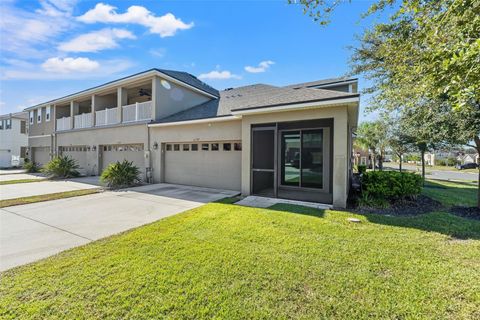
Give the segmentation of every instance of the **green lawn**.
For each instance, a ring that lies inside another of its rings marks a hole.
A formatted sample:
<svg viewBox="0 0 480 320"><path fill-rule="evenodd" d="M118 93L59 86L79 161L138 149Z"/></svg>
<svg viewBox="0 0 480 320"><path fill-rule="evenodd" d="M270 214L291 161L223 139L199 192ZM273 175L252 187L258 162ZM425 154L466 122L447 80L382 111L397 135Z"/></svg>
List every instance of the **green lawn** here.
<svg viewBox="0 0 480 320"><path fill-rule="evenodd" d="M0 319L44 318L87 319L120 318L143 319L161 318L190 319L214 318L221 319L420 319L480 319L480 222L461 218L442 212L437 212L415 217L388 217L376 215L356 215L346 212L314 209L289 205L277 205L269 209L248 208L230 204L230 198L218 203L212 203L128 232L68 251L33 264L7 271L0 276ZM348 222L347 217L357 217L363 221L359 224Z"/></svg>
<svg viewBox="0 0 480 320"><path fill-rule="evenodd" d="M457 182L437 180L426 180L425 187L423 190L423 194L441 202L444 206L477 206L477 196L478 184L475 182Z"/></svg>
<svg viewBox="0 0 480 320"><path fill-rule="evenodd" d="M12 180L0 181L0 185L18 184L22 183L26 183L39 182L44 181L47 179L37 178L35 179L24 179Z"/></svg>
<svg viewBox="0 0 480 320"><path fill-rule="evenodd" d="M95 193L98 193L100 189L83 189L79 190L70 191L55 193L32 196L17 198L12 199L0 200L0 208L18 205L28 204L33 203L54 200L79 196L87 195Z"/></svg>

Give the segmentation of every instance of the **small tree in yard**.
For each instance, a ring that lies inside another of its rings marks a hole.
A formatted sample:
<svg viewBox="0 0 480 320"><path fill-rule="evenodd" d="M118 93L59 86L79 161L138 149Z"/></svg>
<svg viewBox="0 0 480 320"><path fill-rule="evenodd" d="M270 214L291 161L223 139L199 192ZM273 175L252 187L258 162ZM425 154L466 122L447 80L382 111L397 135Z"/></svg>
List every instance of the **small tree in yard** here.
<svg viewBox="0 0 480 320"><path fill-rule="evenodd" d="M364 122L360 124L357 130L357 144L365 149L372 151L372 169L375 171L377 151L380 151L381 159L383 156L383 152L385 151L386 139L386 127L382 121L375 121L371 122Z"/></svg>
<svg viewBox="0 0 480 320"><path fill-rule="evenodd" d="M76 177L80 175L78 171L79 167L74 159L68 156L58 156L49 161L41 171L51 178L57 179L68 178Z"/></svg>
<svg viewBox="0 0 480 320"><path fill-rule="evenodd" d="M123 159L123 162L118 162L109 164L107 168L102 172L100 179L102 182L106 183L108 187L115 188L122 188L132 186L140 182L140 171L133 163Z"/></svg>

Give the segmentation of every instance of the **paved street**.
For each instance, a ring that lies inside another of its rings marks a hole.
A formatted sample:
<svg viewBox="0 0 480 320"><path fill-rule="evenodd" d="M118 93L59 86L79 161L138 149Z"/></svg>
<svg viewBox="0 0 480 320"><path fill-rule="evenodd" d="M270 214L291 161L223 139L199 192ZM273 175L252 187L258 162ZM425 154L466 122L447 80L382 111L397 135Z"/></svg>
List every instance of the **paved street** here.
<svg viewBox="0 0 480 320"><path fill-rule="evenodd" d="M230 191L165 184L153 184L116 192L110 191L97 194L11 207L0 209L0 271L31 262L56 254L67 249L81 245L182 212L222 198L235 195L235 191Z"/></svg>
<svg viewBox="0 0 480 320"><path fill-rule="evenodd" d="M448 180L461 180L474 181L478 181L478 173L464 172L452 168L452 171L434 170L427 168L426 173L427 173L426 177L429 179ZM414 165L404 164L403 163L402 168L411 171L416 171L421 172L421 168ZM384 168L389 168L398 169L398 163L388 163L384 163Z"/></svg>

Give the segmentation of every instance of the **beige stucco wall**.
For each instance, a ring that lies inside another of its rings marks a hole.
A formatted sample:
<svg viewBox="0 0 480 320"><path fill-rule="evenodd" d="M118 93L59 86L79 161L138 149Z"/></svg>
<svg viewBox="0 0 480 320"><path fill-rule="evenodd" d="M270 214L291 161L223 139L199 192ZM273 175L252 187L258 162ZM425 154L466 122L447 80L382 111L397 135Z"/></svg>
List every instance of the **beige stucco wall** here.
<svg viewBox="0 0 480 320"><path fill-rule="evenodd" d="M146 155L145 156L146 168L149 162L148 155L148 131L146 124L140 124L138 125L130 125L118 126L107 128L102 128L82 130L69 131L58 133L56 135L56 147L65 146L91 146L90 151L87 151L87 165L86 174L91 175L97 175L101 173L101 150L100 145L121 144L143 143ZM96 147L94 151L93 145Z"/></svg>
<svg viewBox="0 0 480 320"><path fill-rule="evenodd" d="M29 124L29 136L34 136L45 135L50 134L54 132L55 125L54 114L54 108L55 107L51 106L50 113L50 121L46 121L46 107L39 108L34 110L34 119L33 124ZM37 115L41 109L41 113L42 117L41 123L37 123Z"/></svg>
<svg viewBox="0 0 480 320"><path fill-rule="evenodd" d="M211 98L169 81L170 89L166 89L161 83L162 79L156 75L152 81L152 100L155 106L154 114L153 116L156 121L165 117L201 104L213 98Z"/></svg>
<svg viewBox="0 0 480 320"><path fill-rule="evenodd" d="M251 147L251 124L308 120L327 118L334 118L333 141L333 205L337 207L346 207L348 182L348 163L349 159L348 152L348 115L346 106L339 106L337 107L326 107L296 111L287 111L254 115L244 115L242 121L242 140L243 144L242 159L242 194L246 195L250 194L250 179L251 163L250 159Z"/></svg>
<svg viewBox="0 0 480 320"><path fill-rule="evenodd" d="M225 141L240 141L242 136L241 133L241 120L236 120L232 121L228 121L194 124L180 125L164 127L150 127L150 143L154 182L164 182L163 168L162 164L164 160L161 149L162 143L193 143ZM219 161L215 163L219 171L241 171L240 162L236 164L226 157L225 161ZM156 142L159 146L157 150L153 150L153 144ZM198 170L204 170L199 164ZM232 185L237 184L234 181ZM238 176L239 181L241 176Z"/></svg>

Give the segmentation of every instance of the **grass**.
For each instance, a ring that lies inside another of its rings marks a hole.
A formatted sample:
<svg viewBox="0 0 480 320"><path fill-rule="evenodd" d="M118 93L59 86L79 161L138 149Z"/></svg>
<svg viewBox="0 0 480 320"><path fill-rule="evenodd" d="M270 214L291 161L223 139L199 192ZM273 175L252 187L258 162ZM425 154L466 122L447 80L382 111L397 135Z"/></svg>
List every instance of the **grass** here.
<svg viewBox="0 0 480 320"><path fill-rule="evenodd" d="M268 209L242 207L233 204L238 198L233 196L127 232L82 246L32 264L12 269L0 274L0 319L61 318L115 319L122 318L145 319L160 318L189 319L406 319L480 319L480 221L469 220L443 212L434 212L418 216L401 217L374 215L358 215L343 211L323 210L280 203ZM442 202L446 206L475 202L475 184L440 181L428 181L424 193ZM348 223L349 216L360 219L361 223Z"/></svg>
<svg viewBox="0 0 480 320"><path fill-rule="evenodd" d="M14 180L0 181L0 185L18 184L22 183L26 183L39 182L44 181L47 179L38 178L36 179L20 179Z"/></svg>
<svg viewBox="0 0 480 320"><path fill-rule="evenodd" d="M425 183L425 187L422 193L427 196L442 203L444 205L448 207L453 206L477 206L477 194L478 186L476 182L458 182L438 180L427 180Z"/></svg>
<svg viewBox="0 0 480 320"><path fill-rule="evenodd" d="M340 211L322 210L292 205L276 205L268 209L242 207L231 204L231 198L212 203L125 233L95 242L38 262L4 272L0 284L0 319L52 318L124 318L145 319L158 318L197 319L208 318L243 319L313 319L414 319L421 318L479 319L480 297L480 222L467 220L444 212L436 212L415 217L390 217L375 215L357 215ZM348 217L360 218L360 224L347 222Z"/></svg>
<svg viewBox="0 0 480 320"><path fill-rule="evenodd" d="M46 194L35 196L24 197L4 200L0 200L0 208L18 205L28 204L33 203L60 199L73 197L87 195L99 192L99 189L83 189L81 190L69 191L56 193Z"/></svg>

